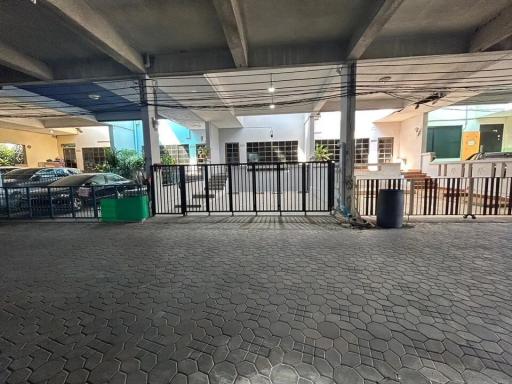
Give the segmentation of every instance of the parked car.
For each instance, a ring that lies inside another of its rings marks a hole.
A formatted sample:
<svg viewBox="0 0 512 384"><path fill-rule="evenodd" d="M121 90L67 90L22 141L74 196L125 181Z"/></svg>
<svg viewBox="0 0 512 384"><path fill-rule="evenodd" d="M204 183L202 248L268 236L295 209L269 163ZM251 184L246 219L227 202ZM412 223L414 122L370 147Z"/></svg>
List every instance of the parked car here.
<svg viewBox="0 0 512 384"><path fill-rule="evenodd" d="M3 183L4 175L9 172L18 169L20 169L20 167L12 166L0 166L0 187L4 186L3 185Z"/></svg>
<svg viewBox="0 0 512 384"><path fill-rule="evenodd" d="M4 187L41 187L46 186L59 179L64 177L81 173L80 169L59 167L60 168L22 168L10 171L4 175Z"/></svg>
<svg viewBox="0 0 512 384"><path fill-rule="evenodd" d="M501 160L512 159L512 152L478 152L474 154L467 158L467 160Z"/></svg>
<svg viewBox="0 0 512 384"><path fill-rule="evenodd" d="M64 177L48 185L47 188L36 189L30 193L30 197L24 196L22 205L24 209L31 209L34 215L41 214L47 215L50 209L55 213L62 213L72 211L80 211L83 207L93 205L103 198L117 196L121 195L137 188L137 184L133 181L112 173L85 173Z"/></svg>

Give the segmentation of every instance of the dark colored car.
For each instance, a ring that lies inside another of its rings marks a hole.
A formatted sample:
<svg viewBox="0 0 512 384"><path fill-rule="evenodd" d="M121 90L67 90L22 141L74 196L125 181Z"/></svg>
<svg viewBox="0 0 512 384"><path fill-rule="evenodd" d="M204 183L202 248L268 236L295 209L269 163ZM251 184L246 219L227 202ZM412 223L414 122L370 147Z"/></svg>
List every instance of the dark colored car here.
<svg viewBox="0 0 512 384"><path fill-rule="evenodd" d="M467 158L467 160L492 160L494 159L499 160L512 159L512 152L478 152L474 154Z"/></svg>
<svg viewBox="0 0 512 384"><path fill-rule="evenodd" d="M78 174L82 171L74 168L63 168L22 168L10 171L3 176L4 187L41 187L46 186L59 179L68 176Z"/></svg>
<svg viewBox="0 0 512 384"><path fill-rule="evenodd" d="M138 186L134 181L125 178L116 174L108 173L85 173L64 177L50 184L45 188L31 188L30 199L26 196L22 205L24 209L29 209L35 214L47 214L50 210L54 213L61 213L68 212L72 210L77 211L81 210L84 206L93 206L106 197L111 197L123 195L131 190L136 190Z"/></svg>

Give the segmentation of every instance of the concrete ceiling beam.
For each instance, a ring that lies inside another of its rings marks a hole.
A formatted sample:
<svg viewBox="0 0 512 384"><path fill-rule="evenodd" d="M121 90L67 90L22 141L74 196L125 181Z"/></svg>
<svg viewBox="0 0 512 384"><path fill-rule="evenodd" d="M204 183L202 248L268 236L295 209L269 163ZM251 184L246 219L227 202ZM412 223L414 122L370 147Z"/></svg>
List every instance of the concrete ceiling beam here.
<svg viewBox="0 0 512 384"><path fill-rule="evenodd" d="M374 9L374 13L366 24L362 23L362 25L351 38L347 51L348 53L347 58L350 60L356 60L360 58L375 39L382 29L395 13L403 2L405 0L381 0L379 6Z"/></svg>
<svg viewBox="0 0 512 384"><path fill-rule="evenodd" d="M34 58L20 52L6 44L0 42L0 64L20 72L41 80L53 80L53 74L51 68L46 64Z"/></svg>
<svg viewBox="0 0 512 384"><path fill-rule="evenodd" d="M53 0L44 0L43 4L61 16L62 20L73 29L77 31L99 49L116 61L126 67L131 71L137 73L145 73L146 70L142 56L134 48L129 45L104 17L93 9L85 1Z"/></svg>
<svg viewBox="0 0 512 384"><path fill-rule="evenodd" d="M221 23L222 27L236 67L248 67L248 50L247 41L245 35L245 30L239 6L238 0L213 0L214 5L219 19Z"/></svg>
<svg viewBox="0 0 512 384"><path fill-rule="evenodd" d="M491 20L485 24L479 27L473 36L470 45L470 52L477 52L484 51L488 49L509 37L512 36L512 6L509 6L500 12Z"/></svg>

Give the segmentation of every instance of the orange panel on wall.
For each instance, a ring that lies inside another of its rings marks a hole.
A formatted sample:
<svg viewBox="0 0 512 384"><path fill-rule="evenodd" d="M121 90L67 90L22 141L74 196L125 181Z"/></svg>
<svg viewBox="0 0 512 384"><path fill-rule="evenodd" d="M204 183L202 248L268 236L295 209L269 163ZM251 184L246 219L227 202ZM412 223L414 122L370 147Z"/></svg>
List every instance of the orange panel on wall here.
<svg viewBox="0 0 512 384"><path fill-rule="evenodd" d="M480 132L476 131L472 131L468 132L464 132L462 136L462 143L461 160L465 160L469 157L475 153L479 152L480 136Z"/></svg>

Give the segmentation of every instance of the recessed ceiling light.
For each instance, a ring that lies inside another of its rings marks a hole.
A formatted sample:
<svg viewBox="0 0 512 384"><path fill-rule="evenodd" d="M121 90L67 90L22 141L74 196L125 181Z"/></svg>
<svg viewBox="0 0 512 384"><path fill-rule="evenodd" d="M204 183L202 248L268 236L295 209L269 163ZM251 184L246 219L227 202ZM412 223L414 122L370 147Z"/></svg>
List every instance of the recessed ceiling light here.
<svg viewBox="0 0 512 384"><path fill-rule="evenodd" d="M268 92L270 93L274 93L275 91L275 87L271 86L268 88Z"/></svg>
<svg viewBox="0 0 512 384"><path fill-rule="evenodd" d="M88 97L93 100L98 100L102 97L100 95L96 94L89 94Z"/></svg>
<svg viewBox="0 0 512 384"><path fill-rule="evenodd" d="M271 109L275 109L275 103L274 105L273 103L269 105L270 110Z"/></svg>

